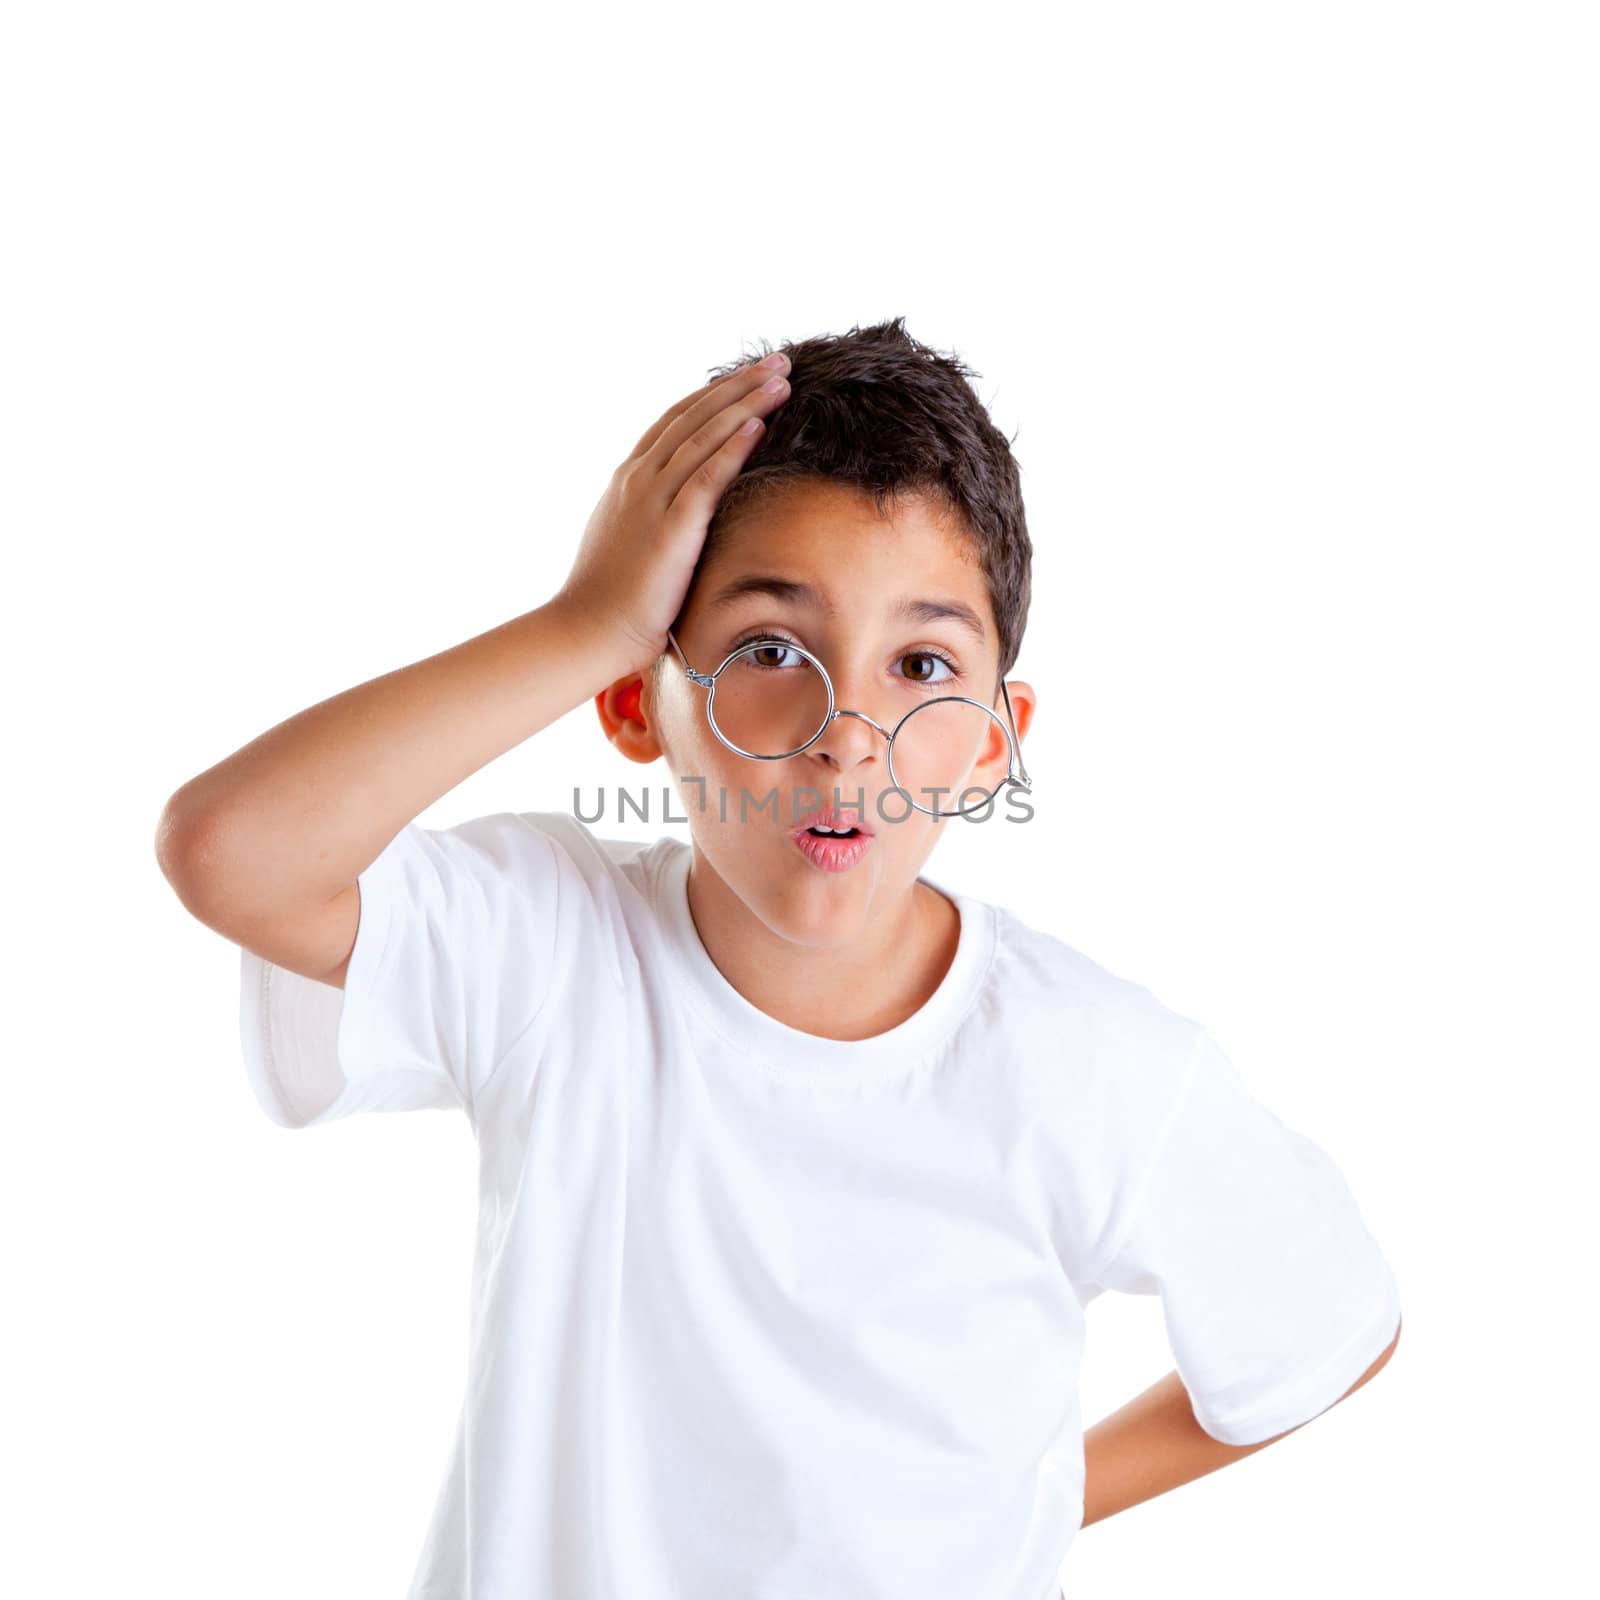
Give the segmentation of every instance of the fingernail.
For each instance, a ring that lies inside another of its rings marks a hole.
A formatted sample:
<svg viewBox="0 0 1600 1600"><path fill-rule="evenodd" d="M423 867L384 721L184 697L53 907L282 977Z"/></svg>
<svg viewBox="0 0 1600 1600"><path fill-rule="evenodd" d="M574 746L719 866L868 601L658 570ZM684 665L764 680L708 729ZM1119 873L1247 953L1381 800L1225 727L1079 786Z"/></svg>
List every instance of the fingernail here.
<svg viewBox="0 0 1600 1600"><path fill-rule="evenodd" d="M782 368L789 365L789 358L781 351L772 354L759 363L760 366L770 368Z"/></svg>

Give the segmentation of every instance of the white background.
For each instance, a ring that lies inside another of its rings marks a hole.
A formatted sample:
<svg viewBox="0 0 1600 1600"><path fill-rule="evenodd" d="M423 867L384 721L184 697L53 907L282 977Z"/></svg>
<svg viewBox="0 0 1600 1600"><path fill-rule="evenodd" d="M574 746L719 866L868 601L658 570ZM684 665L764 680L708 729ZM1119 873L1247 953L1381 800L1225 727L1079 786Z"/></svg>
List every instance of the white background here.
<svg viewBox="0 0 1600 1600"><path fill-rule="evenodd" d="M19 1595L400 1596L412 1571L462 1395L475 1154L459 1113L374 1117L286 1134L249 1098L237 1045L237 949L188 916L155 866L154 823L169 792L295 710L525 612L554 592L608 475L652 418L746 348L904 314L914 336L963 357L1021 461L1036 555L1034 611L1017 670L1042 697L1028 746L1037 824L953 830L928 872L1013 909L1208 1025L1268 1105L1335 1155L1401 1279L1406 1331L1390 1367L1343 1405L1243 1462L1083 1531L1066 1563L1068 1597L1570 1593L1592 1496L1596 890L1596 67L1587 7L1538 4L671 7L569 8L319 4L16 6L0 35L7 801L5 1591ZM587 705L461 784L421 820L571 806L571 785L665 782L612 752ZM1096 1420L1171 1369L1157 1300L1108 1295L1093 1307L1084 1409Z"/></svg>

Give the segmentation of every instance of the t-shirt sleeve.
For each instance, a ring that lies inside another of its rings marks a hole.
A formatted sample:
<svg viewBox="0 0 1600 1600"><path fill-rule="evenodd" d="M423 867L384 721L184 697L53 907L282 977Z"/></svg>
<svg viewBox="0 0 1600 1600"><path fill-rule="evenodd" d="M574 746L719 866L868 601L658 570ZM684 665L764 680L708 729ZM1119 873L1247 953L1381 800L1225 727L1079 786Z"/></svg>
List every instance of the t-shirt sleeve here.
<svg viewBox="0 0 1600 1600"><path fill-rule="evenodd" d="M408 823L358 877L360 918L343 989L285 970L241 945L240 1036L247 1077L262 1110L284 1127L299 1128L363 1111L460 1108L472 1116L475 1097L514 1041L532 1022L555 980L556 928L564 906L572 914L585 880L541 814L502 813L435 830Z"/></svg>
<svg viewBox="0 0 1600 1600"><path fill-rule="evenodd" d="M1108 1259L1092 1273L1093 1287L1159 1295L1174 1359L1201 1428L1221 1442L1237 1445L1259 1443L1300 1426L1340 1400L1392 1341L1401 1317L1397 1281L1336 1165L1323 1149L1282 1122L1250 1094L1237 1069L1205 1031L1201 1031L1153 1140L1153 1149L1127 1206L1129 1218Z"/></svg>

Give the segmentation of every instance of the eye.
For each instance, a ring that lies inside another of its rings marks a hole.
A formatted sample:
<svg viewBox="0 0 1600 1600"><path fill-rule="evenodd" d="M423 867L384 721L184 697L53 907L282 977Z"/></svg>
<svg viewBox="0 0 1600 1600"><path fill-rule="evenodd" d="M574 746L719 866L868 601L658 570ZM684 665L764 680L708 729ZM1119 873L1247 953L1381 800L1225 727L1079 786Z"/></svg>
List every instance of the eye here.
<svg viewBox="0 0 1600 1600"><path fill-rule="evenodd" d="M798 666L804 662L804 658L794 653L795 643L773 633L766 628L745 635L730 646L727 653L731 655L749 645L760 643L761 649L753 651L742 661L741 665L758 669L780 670L786 666ZM784 661L784 656L793 656L789 662Z"/></svg>
<svg viewBox="0 0 1600 1600"><path fill-rule="evenodd" d="M904 675L908 681L919 684L934 684L947 682L959 675L959 670L953 660L939 651L929 649L906 653L899 660L899 664L914 663L914 669ZM941 665L945 670L946 676L940 677L935 675Z"/></svg>
<svg viewBox="0 0 1600 1600"><path fill-rule="evenodd" d="M728 647L729 655L759 642L763 647L744 658L743 665L762 670L782 670L808 664L798 653L798 642L776 633L769 627L748 632ZM956 661L941 650L932 647L902 653L895 665L903 669L910 662L910 670L899 673L904 682L922 686L946 684L959 677L961 670Z"/></svg>

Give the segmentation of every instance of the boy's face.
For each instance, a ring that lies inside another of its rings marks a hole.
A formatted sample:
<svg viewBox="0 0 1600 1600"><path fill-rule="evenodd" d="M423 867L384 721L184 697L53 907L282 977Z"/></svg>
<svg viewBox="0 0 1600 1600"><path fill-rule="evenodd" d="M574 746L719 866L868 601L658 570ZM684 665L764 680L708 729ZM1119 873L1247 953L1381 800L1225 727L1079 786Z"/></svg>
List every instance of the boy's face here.
<svg viewBox="0 0 1600 1600"><path fill-rule="evenodd" d="M928 498L905 499L883 519L868 494L826 480L787 485L744 511L725 529L689 595L673 635L694 670L711 673L747 635L766 632L800 645L820 659L833 683L835 709L861 711L890 731L910 708L937 695L967 695L1007 719L998 681L999 643L983 573L960 522ZM644 673L638 720L616 713L619 693L638 678L622 679L597 699L612 742L637 761L667 757L700 858L748 909L778 935L800 944L837 945L886 912L902 906L942 829L966 824L910 810L889 776L887 738L858 716L839 716L799 755L757 761L726 748L707 723L707 689L689 681L670 646L657 679ZM809 857L794 838L798 823L833 801L871 831L864 853L844 870L828 870ZM996 789L1008 771L1007 742L1000 728L973 714L994 732L961 756L953 794L918 799L951 810L962 788ZM725 590L761 576L810 587L813 596L778 595L756 587L724 599ZM1035 697L1026 682L1007 680L1020 740L1030 721ZM899 607L925 600L971 614L906 617ZM993 800L989 826L1005 816L1004 791Z"/></svg>

